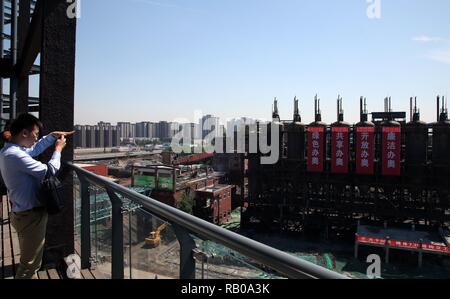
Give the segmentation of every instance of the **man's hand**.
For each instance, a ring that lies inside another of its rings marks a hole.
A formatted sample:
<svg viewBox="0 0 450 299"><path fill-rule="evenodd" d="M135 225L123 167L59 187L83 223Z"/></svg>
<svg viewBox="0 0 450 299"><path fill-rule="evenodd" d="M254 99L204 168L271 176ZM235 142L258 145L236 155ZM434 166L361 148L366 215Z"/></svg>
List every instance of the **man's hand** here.
<svg viewBox="0 0 450 299"><path fill-rule="evenodd" d="M55 138L59 139L63 136L65 137L73 135L76 132L74 131L68 132L58 131L54 131L56 132L52 132L51 135L53 135Z"/></svg>
<svg viewBox="0 0 450 299"><path fill-rule="evenodd" d="M56 142L55 147L55 151L61 153L65 147L66 145L66 140L63 134Z"/></svg>

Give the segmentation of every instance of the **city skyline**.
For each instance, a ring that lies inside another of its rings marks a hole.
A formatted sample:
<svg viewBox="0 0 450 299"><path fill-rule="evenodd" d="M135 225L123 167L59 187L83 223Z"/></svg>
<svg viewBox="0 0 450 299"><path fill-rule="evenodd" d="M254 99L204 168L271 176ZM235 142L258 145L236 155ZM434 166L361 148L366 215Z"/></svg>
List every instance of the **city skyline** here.
<svg viewBox="0 0 450 299"><path fill-rule="evenodd" d="M216 136L220 136L223 129L219 122L219 118L213 116L208 114L201 117L197 123L183 123L162 121L158 122L142 121L134 123L132 122L124 122L120 121L115 124L105 121L100 121L95 124L75 124L75 147L82 148L94 148L113 147L120 146L123 141L128 142L132 140L136 141L141 139L152 140L156 139L161 140L168 140L174 138L178 133L182 133L184 138L192 138L193 141L203 139L211 133Z"/></svg>
<svg viewBox="0 0 450 299"><path fill-rule="evenodd" d="M76 123L75 125L95 126L104 123L112 125L117 125L121 123L137 124L146 123L156 124L161 122L171 124L171 123L182 124L200 124L202 119L197 120L181 118L186 121L179 122L180 118L173 120L148 120L127 121L119 120L115 122L102 120L96 120L90 123ZM213 118L217 118L219 124L225 126L230 123L242 120L259 121L271 121L272 117L258 118L243 116L223 119L212 114L206 114L202 117L212 116ZM448 97L439 95L432 101L430 101L431 106L427 106L432 108L434 114L428 123L434 123L437 119L436 113L437 97L439 97L440 103L439 110L441 110L444 104L445 109L448 110ZM392 112L406 112L406 122L410 121L410 108L409 104L411 99L413 100L413 109L416 102L418 111L421 116L421 120L424 121L421 106L416 97L410 97L408 100L408 107L404 109L396 109L395 105L393 105ZM336 106L334 109L334 118L329 121L323 117L323 106L319 106L323 122L331 124L337 121L336 114ZM279 113L281 121L288 121L293 120L294 111L294 107L292 107L292 114L287 114ZM358 110L357 118L353 116L353 122L346 118L345 117L345 109L343 109L344 115L344 119L346 122L355 124L360 122L360 115ZM310 121L305 121L305 120L300 109L300 115L303 123L308 124L314 122L314 114L310 117ZM384 112L384 107L376 111L372 111L367 109L369 116L374 113ZM278 105L278 111L280 111L280 102L276 97ZM383 98L383 106L385 100L390 97ZM359 100L357 108L359 109ZM273 101L272 103L272 112L273 110Z"/></svg>

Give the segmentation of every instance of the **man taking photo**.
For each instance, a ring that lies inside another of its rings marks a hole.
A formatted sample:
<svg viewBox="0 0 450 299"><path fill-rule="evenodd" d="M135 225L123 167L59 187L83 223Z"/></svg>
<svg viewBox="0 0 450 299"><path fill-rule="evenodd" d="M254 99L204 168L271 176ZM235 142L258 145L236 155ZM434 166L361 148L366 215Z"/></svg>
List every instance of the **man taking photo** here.
<svg viewBox="0 0 450 299"><path fill-rule="evenodd" d="M21 114L10 126L11 137L0 152L0 171L8 192L8 197L12 207L12 211L10 217L11 223L17 232L18 236L21 255L20 262L16 275L16 279L29 279L37 277L36 273L41 268L48 216L46 209L38 199L38 195L42 182L48 173L54 175L60 168L61 153L66 145L66 138L75 132L54 132L44 137L38 141L39 134L42 129L42 124L37 118L30 114ZM44 164L34 159L52 145L56 146L52 157L48 164Z"/></svg>

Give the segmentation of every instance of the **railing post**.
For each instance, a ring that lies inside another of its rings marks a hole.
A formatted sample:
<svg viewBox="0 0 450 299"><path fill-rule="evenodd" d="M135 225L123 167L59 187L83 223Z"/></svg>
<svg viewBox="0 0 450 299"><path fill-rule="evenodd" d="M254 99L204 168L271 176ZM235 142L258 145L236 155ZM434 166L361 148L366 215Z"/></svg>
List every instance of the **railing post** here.
<svg viewBox="0 0 450 299"><path fill-rule="evenodd" d="M81 209L80 214L81 220L81 246L81 269L89 269L91 265L90 263L91 253L91 239L90 235L91 231L90 222L90 199L89 182L79 175L78 176L80 182L81 196Z"/></svg>
<svg viewBox="0 0 450 299"><path fill-rule="evenodd" d="M107 189L107 192L112 204L112 279L124 279L124 261L123 238L123 224L122 203L121 199L116 195L114 191Z"/></svg>
<svg viewBox="0 0 450 299"><path fill-rule="evenodd" d="M195 261L193 251L196 247L195 242L185 229L180 226L176 224L172 224L175 233L180 245L180 279L195 279Z"/></svg>

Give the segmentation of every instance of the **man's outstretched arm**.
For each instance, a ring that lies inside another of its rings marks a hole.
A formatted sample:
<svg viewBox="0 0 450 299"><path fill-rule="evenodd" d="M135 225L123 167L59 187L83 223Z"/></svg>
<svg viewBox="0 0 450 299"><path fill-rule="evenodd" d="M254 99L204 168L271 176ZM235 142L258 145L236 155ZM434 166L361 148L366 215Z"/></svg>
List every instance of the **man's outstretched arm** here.
<svg viewBox="0 0 450 299"><path fill-rule="evenodd" d="M62 136L66 137L72 135L76 132L74 131L71 132L55 131L44 137L37 142L33 147L26 149L25 148L25 152L29 154L32 157L36 157L43 153L46 149L55 144L56 140L61 138Z"/></svg>
<svg viewBox="0 0 450 299"><path fill-rule="evenodd" d="M55 143L57 139L54 135L50 134L46 136L45 136L39 140L36 144L29 148L24 149L27 154L28 154L32 157L36 157L43 153L44 151Z"/></svg>

